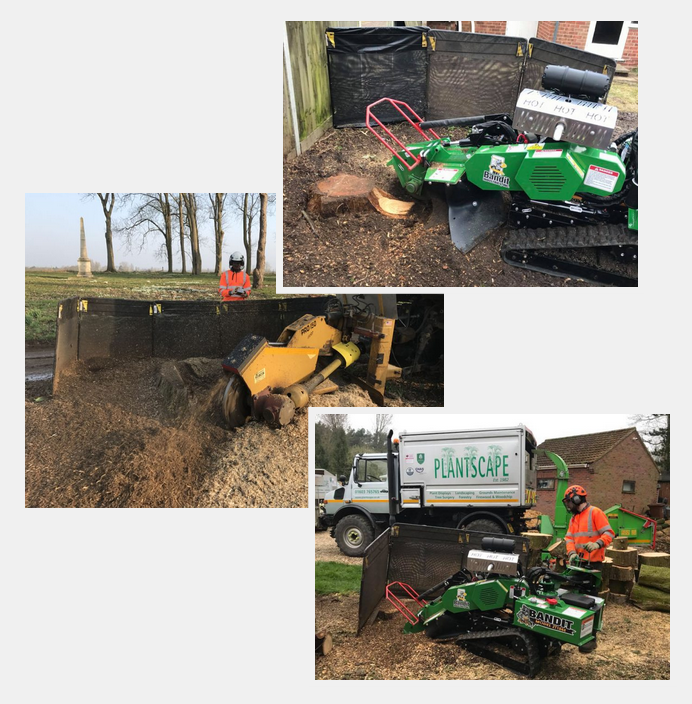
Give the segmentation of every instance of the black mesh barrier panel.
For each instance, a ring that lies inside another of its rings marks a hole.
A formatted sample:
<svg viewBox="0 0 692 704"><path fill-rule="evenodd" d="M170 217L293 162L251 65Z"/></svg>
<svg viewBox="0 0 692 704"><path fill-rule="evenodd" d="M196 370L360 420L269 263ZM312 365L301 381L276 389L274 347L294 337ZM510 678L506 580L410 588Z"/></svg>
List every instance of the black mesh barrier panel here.
<svg viewBox="0 0 692 704"><path fill-rule="evenodd" d="M521 86L521 90L526 88L539 90L542 88L541 81L546 65L566 66L577 69L593 71L600 74L607 74L612 80L617 63L612 59L544 40L533 38L530 41L530 52L526 60Z"/></svg>
<svg viewBox="0 0 692 704"><path fill-rule="evenodd" d="M427 27L380 27L376 28L330 28L326 31L333 123L335 127L364 126L367 106L384 97L405 101L421 117L425 117L425 108L427 73ZM397 122L403 119L398 111L387 104L378 106L375 113L382 122Z"/></svg>
<svg viewBox="0 0 692 704"><path fill-rule="evenodd" d="M390 540L390 529L387 529L367 547L364 554L359 606L358 635L385 595L385 588L388 582L387 577Z"/></svg>
<svg viewBox="0 0 692 704"><path fill-rule="evenodd" d="M429 34L429 72L427 96L428 109L427 119L432 120L502 113L513 114L516 103L523 65L528 48L528 40L521 38L438 30L432 30Z"/></svg>
<svg viewBox="0 0 692 704"><path fill-rule="evenodd" d="M126 360L150 357L181 359L196 357L224 358L246 334L255 333L274 341L286 326L306 314L319 315L324 314L329 296L258 300L224 304L211 301L141 301L99 298L91 299L69 299L60 302L56 339L56 356L53 389L57 390L60 373L78 359L106 358L111 357Z"/></svg>
<svg viewBox="0 0 692 704"><path fill-rule="evenodd" d="M359 633L384 597L386 585L395 582L401 582L410 586L419 594L440 583L464 567L468 550L481 549L482 538L489 534L454 529L404 524L394 524L365 550L359 610ZM514 542L513 552L520 556L519 562L523 570L527 568L529 556L529 541L525 538L507 535L501 537ZM388 553L385 557L385 548L380 542L386 536ZM385 562L388 566L386 572L383 567Z"/></svg>

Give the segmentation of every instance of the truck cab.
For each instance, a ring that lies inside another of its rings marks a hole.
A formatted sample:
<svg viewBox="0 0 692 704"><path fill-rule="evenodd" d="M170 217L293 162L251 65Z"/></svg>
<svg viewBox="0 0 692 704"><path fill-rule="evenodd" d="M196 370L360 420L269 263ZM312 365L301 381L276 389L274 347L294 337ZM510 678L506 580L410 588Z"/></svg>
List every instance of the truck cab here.
<svg viewBox="0 0 692 704"><path fill-rule="evenodd" d="M536 442L531 432L523 425L513 427L480 430L401 432L397 442L389 440L387 453L364 453L355 456L349 474L340 478L342 486L325 496L323 519L343 554L360 557L369 543L391 523L395 522L456 528L499 534L518 533L527 529L523 511L536 505Z"/></svg>

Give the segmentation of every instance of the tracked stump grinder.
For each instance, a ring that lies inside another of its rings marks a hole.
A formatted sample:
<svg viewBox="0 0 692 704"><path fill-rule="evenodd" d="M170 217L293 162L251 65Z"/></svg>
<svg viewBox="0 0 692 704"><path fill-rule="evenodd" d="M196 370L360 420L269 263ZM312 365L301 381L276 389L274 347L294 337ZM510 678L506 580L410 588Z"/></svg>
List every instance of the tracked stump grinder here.
<svg viewBox="0 0 692 704"><path fill-rule="evenodd" d="M587 653L593 647L596 635L602 628L605 601L597 596L601 583L601 574L586 563L571 565L561 574L542 566L522 569L519 555L514 552L515 540L493 536L482 537L481 549L468 550L463 568L438 584L419 594L407 584L397 581L386 586L386 597L406 618L405 633L424 633L433 640L450 642L519 674L532 678L537 674L545 657L559 653L564 644L576 646Z"/></svg>
<svg viewBox="0 0 692 704"><path fill-rule="evenodd" d="M511 228L500 249L507 264L563 277L571 277L604 285L637 286L638 208L638 130L613 138L618 109L603 102L611 84L608 76L561 66L547 66L542 79L542 90L524 89L519 96L513 118L508 113L430 121L423 121L406 103L386 97L367 107L366 126L394 154L390 161L406 194L422 199L427 191L445 191L452 242L465 254L493 229L506 224ZM375 115L376 107L387 102L420 134L419 142L404 144ZM462 139L440 136L436 131L455 126L469 128L468 136Z"/></svg>
<svg viewBox="0 0 692 704"><path fill-rule="evenodd" d="M222 400L222 408L227 425L231 428L241 427L250 419L263 420L274 427L286 426L293 418L297 409L307 406L312 395L334 391L338 387L325 383L335 371L350 367L363 355L368 355L366 378L353 377L352 381L364 388L377 405L383 405L386 380L401 377L402 369L389 363L396 320L374 314L371 306L357 300L355 304L343 305L335 300L323 316L306 315L285 328L277 340L272 342L259 335L247 335L221 363L229 378Z"/></svg>

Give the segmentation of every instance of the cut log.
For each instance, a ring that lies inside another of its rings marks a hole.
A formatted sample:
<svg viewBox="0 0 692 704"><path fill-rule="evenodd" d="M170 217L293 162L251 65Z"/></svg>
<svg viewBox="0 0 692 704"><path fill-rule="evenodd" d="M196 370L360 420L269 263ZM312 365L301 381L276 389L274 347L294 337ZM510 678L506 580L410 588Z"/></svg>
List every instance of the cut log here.
<svg viewBox="0 0 692 704"><path fill-rule="evenodd" d="M628 600L628 596L624 594L616 594L611 591L608 596L608 603L615 604L623 605L627 604Z"/></svg>
<svg viewBox="0 0 692 704"><path fill-rule="evenodd" d="M614 549L625 549L629 547L628 542L628 537L617 537L614 538L610 547Z"/></svg>
<svg viewBox="0 0 692 704"><path fill-rule="evenodd" d="M398 219L405 219L409 214L414 204L413 202L402 201L395 198L381 189L374 187L369 195L369 200L371 204L377 211L386 216Z"/></svg>
<svg viewBox="0 0 692 704"><path fill-rule="evenodd" d="M522 532L521 536L529 539L529 550L544 550L550 545L553 539L553 536L549 534L544 534L536 532Z"/></svg>
<svg viewBox="0 0 692 704"><path fill-rule="evenodd" d="M629 596L634 586L634 582L629 580L627 581L609 579L608 586L611 593L612 594L622 595Z"/></svg>
<svg viewBox="0 0 692 704"><path fill-rule="evenodd" d="M371 179L344 174L338 174L312 185L310 189L307 210L311 213L316 213L323 217L328 217L351 212L362 212L371 210L372 206L369 199L370 192L374 189L374 183Z"/></svg>
<svg viewBox="0 0 692 704"><path fill-rule="evenodd" d="M665 592L670 592L670 568L664 567L660 567L644 564L640 568L638 584L646 587L658 589Z"/></svg>
<svg viewBox="0 0 692 704"><path fill-rule="evenodd" d="M660 552L644 552L639 555L639 565L649 565L659 567L670 567L670 556L668 553Z"/></svg>
<svg viewBox="0 0 692 704"><path fill-rule="evenodd" d="M636 548L631 547L621 550L611 548L607 548L605 554L612 559L612 564L619 566L630 566L634 567L637 566L637 560L638 554Z"/></svg>
<svg viewBox="0 0 692 704"><path fill-rule="evenodd" d="M564 540L560 539L552 544L547 548L547 552L553 557L565 557L566 553Z"/></svg>
<svg viewBox="0 0 692 704"><path fill-rule="evenodd" d="M322 631L315 634L315 653L319 655L327 655L331 650L333 646L332 636L328 632Z"/></svg>
<svg viewBox="0 0 692 704"><path fill-rule="evenodd" d="M609 580L624 581L622 582L634 581L635 573L634 568L629 566L625 567L610 564L607 568L604 566L604 572L607 572Z"/></svg>
<svg viewBox="0 0 692 704"><path fill-rule="evenodd" d="M640 585L636 585L633 590L631 596L631 600L634 605L643 610L655 610L665 612L670 612L670 594L657 589L654 589Z"/></svg>

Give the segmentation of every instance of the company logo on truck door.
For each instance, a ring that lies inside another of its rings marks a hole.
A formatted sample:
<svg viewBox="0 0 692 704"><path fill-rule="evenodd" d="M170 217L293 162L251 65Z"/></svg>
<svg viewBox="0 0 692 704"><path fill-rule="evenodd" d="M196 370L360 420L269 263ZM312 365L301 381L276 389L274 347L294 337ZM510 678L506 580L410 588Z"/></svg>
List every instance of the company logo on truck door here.
<svg viewBox="0 0 692 704"><path fill-rule="evenodd" d="M456 450L451 447L442 448L442 458L434 458L434 478L455 479L493 477L508 477L509 461L509 456L503 453L501 446L497 445L490 445L486 454L479 454L477 447L469 446L465 448L463 457L456 457Z"/></svg>

